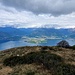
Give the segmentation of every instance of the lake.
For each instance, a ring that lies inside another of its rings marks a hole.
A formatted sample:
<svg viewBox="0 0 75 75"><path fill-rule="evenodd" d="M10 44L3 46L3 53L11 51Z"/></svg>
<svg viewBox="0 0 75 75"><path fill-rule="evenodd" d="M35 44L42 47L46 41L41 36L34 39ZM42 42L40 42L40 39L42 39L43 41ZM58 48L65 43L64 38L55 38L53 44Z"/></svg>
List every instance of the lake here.
<svg viewBox="0 0 75 75"><path fill-rule="evenodd" d="M11 41L5 42L0 44L0 50L4 50L17 47L28 46L56 46L58 42L62 41L57 39L51 39L53 40L48 40L45 42L38 44L34 43L30 43L22 41ZM75 41L74 43L75 40L66 40L68 41L70 45L75 45Z"/></svg>

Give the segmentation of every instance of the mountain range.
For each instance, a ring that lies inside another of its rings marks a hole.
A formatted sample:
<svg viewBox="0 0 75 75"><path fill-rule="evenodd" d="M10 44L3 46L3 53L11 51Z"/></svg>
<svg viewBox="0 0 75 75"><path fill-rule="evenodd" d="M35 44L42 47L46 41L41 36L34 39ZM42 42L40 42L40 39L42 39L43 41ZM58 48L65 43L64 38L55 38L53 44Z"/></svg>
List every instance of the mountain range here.
<svg viewBox="0 0 75 75"><path fill-rule="evenodd" d="M30 37L38 37L36 36L41 37L45 36L52 37L53 36L58 38L67 39L75 39L75 29L73 28L66 29L62 28L58 29L52 28L21 28L7 27L0 27L0 43L4 41L5 42L6 41L13 40L13 41L21 39L21 37L25 36Z"/></svg>

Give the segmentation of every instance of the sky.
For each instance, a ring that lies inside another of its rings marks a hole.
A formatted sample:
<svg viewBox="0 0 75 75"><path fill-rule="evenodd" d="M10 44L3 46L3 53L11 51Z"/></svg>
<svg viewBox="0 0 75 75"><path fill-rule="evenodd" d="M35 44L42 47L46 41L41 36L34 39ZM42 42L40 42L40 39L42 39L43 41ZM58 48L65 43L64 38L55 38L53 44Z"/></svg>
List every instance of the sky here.
<svg viewBox="0 0 75 75"><path fill-rule="evenodd" d="M36 28L41 27L47 27L62 28L75 28L75 0L0 0L0 27L10 26L20 28L29 28L38 27Z"/></svg>

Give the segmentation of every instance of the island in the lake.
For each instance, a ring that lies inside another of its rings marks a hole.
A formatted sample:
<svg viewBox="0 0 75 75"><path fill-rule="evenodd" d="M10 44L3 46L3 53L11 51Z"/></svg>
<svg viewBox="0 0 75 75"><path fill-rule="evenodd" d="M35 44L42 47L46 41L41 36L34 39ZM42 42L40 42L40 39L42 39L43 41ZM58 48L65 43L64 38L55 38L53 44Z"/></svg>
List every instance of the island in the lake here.
<svg viewBox="0 0 75 75"><path fill-rule="evenodd" d="M42 43L46 43L49 38L49 40L58 39L63 39L61 38L60 38L52 36L50 37L46 36L38 37L40 36L32 37L23 36L21 39L22 40L29 43L33 43L37 44Z"/></svg>

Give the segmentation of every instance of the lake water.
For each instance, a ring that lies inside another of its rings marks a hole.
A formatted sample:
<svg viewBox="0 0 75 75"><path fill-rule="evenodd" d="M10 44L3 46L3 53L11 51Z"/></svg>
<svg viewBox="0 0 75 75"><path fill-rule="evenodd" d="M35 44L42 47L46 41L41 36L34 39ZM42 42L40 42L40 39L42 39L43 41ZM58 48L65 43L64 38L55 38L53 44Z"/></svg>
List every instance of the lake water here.
<svg viewBox="0 0 75 75"><path fill-rule="evenodd" d="M16 47L27 46L38 46L36 45L41 46L56 46L58 42L62 41L60 40L52 39L54 40L47 40L47 42L41 43L39 44L29 43L22 41L10 41L3 43L0 44L0 50L4 50ZM75 40L66 40L68 41L70 45L75 45Z"/></svg>

